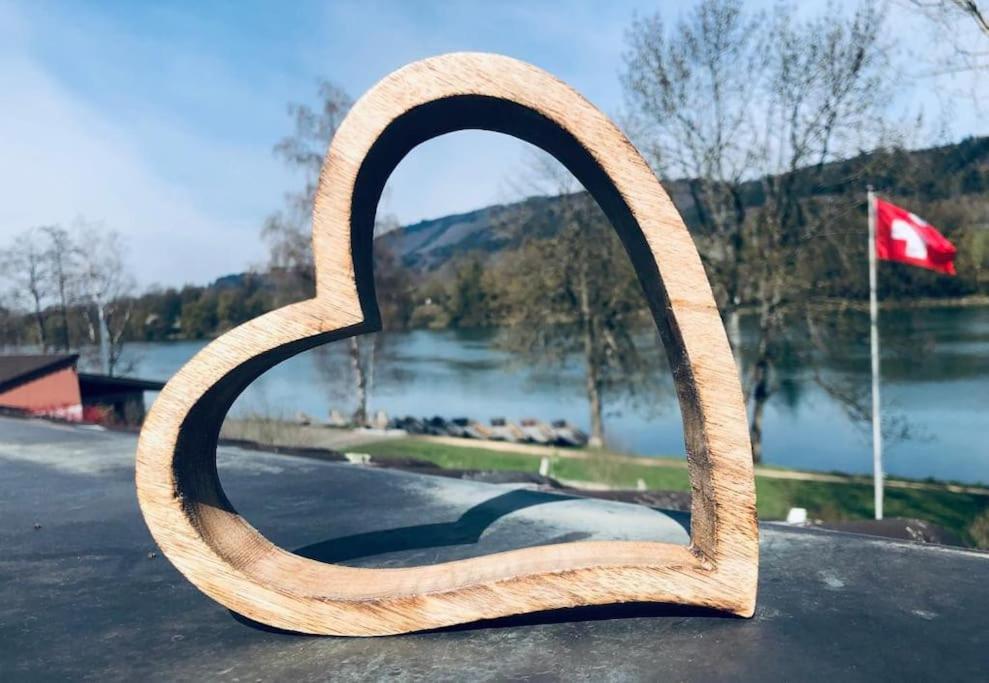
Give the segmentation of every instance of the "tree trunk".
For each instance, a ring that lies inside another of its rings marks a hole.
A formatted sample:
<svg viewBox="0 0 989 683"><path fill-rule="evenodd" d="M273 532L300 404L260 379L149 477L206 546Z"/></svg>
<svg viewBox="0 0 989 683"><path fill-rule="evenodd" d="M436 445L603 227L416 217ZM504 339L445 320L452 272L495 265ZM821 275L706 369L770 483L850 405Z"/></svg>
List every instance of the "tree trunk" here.
<svg viewBox="0 0 989 683"><path fill-rule="evenodd" d="M97 297L96 302L98 322L99 344L101 371L108 376L113 376L113 370L110 357L110 341L104 305L101 299Z"/></svg>
<svg viewBox="0 0 989 683"><path fill-rule="evenodd" d="M600 373L597 365L595 349L596 344L594 327L590 308L588 286L586 277L582 276L579 281L580 293L580 306L584 352L586 368L586 389L590 410L591 432L588 445L594 448L602 448L604 444L604 432L602 416L602 406L600 394Z"/></svg>
<svg viewBox="0 0 989 683"><path fill-rule="evenodd" d="M45 319L40 302L39 298L35 295L35 306L34 315L38 336L38 342L42 349L42 353L48 353L48 342L45 327Z"/></svg>
<svg viewBox="0 0 989 683"><path fill-rule="evenodd" d="M750 426L750 435L753 457L753 462L757 464L762 462L762 428L765 406L769 397L769 363L765 355L761 355L754 367L752 397L752 412Z"/></svg>
<svg viewBox="0 0 989 683"><path fill-rule="evenodd" d="M374 389L374 376L375 364L378 342L378 333L370 335L369 344L369 348L366 360L365 404L365 413L369 414L371 410L372 400L372 396Z"/></svg>
<svg viewBox="0 0 989 683"><path fill-rule="evenodd" d="M125 304L122 315L122 319L119 325L116 333L111 332L109 326L109 318L107 321L106 329L109 341L108 348L108 375L115 376L118 368L121 364L125 344L124 338L131 315L133 311L132 304ZM134 370L130 362L123 366L122 371L125 373Z"/></svg>
<svg viewBox="0 0 989 683"><path fill-rule="evenodd" d="M61 309L62 327L62 343L63 349L67 351L71 348L69 332L69 324L68 322L67 307L63 305Z"/></svg>
<svg viewBox="0 0 989 683"><path fill-rule="evenodd" d="M365 370L362 362L360 348L358 341L356 337L349 338L349 349L355 382L356 398L357 405L353 417L353 422L359 426L364 426L368 423L367 414L367 384Z"/></svg>
<svg viewBox="0 0 989 683"><path fill-rule="evenodd" d="M759 340L749 383L745 390L745 398L747 405L751 400L750 437L753 454L753 463L762 462L762 428L765 406L771 394L770 384L772 367L772 337L775 330L772 303L768 290L769 286L764 282L760 288Z"/></svg>
<svg viewBox="0 0 989 683"><path fill-rule="evenodd" d="M771 344L771 339L773 332L773 313L771 312L769 300L764 296L760 314L760 335L756 358L753 366L748 398L752 401L752 411L750 423L750 437L753 453L753 463L760 463L762 459L762 425L765 406L771 394L770 384L772 367Z"/></svg>
<svg viewBox="0 0 989 683"><path fill-rule="evenodd" d="M588 444L593 448L602 448L604 445L604 432L602 416L602 406L600 396L600 388L596 370L592 363L588 363L586 386L590 409L591 433Z"/></svg>
<svg viewBox="0 0 989 683"><path fill-rule="evenodd" d="M67 305L67 297L65 289L66 285L65 278L60 267L59 272L59 311L62 323L62 346L65 351L70 350L70 344L69 327Z"/></svg>
<svg viewBox="0 0 989 683"><path fill-rule="evenodd" d="M740 316L738 311L733 303L726 313L726 331L739 374L743 374L741 350Z"/></svg>

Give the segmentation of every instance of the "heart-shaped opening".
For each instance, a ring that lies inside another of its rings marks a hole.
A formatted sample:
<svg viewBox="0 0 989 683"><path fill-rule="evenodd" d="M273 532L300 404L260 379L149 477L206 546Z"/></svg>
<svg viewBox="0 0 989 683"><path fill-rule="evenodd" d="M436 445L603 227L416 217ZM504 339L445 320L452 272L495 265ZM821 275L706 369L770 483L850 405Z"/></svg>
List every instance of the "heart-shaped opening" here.
<svg viewBox="0 0 989 683"><path fill-rule="evenodd" d="M672 602L720 608L748 616L753 610L758 553L751 457L737 371L698 254L676 210L641 157L606 117L564 84L529 65L497 56L458 54L418 62L386 78L359 101L341 127L326 158L314 211L314 246L317 269L317 296L254 319L210 344L174 377L149 413L139 445L137 478L140 504L154 536L170 559L202 590L233 610L273 626L306 632L364 635L402 632L531 611L614 602ZM690 546L618 541L564 543L415 568L361 569L324 563L288 552L272 544L239 516L225 496L216 471L215 452L220 425L235 398L264 371L292 355L324 343L379 329L379 314L374 295L371 246L375 210L386 179L413 147L440 134L470 128L497 131L524 139L554 155L586 186L614 225L638 275L668 355L683 416L693 498Z"/></svg>
<svg viewBox="0 0 989 683"><path fill-rule="evenodd" d="M576 289L578 262L597 271L590 280L606 293L590 295L601 311L594 311L595 323L635 329L630 341L623 340L620 374L600 387L608 436L626 442L629 427L656 452L682 453L683 435L679 409L658 411L655 406L676 407L672 379L657 333L644 316L627 316L628 299L645 312L638 283L617 237L603 213L561 165L532 146L501 132L450 133L421 144L399 163L386 185L385 197L406 191L433 192L436 180L415 171L430 154L444 153L446 178L470 175L478 145L492 153L521 152L528 173L509 170L521 195L561 195L545 207L541 198L493 210L483 230L492 239L511 239L510 246L484 263L484 293L476 298L483 313L485 297L494 296L501 310L507 296L538 324L538 336L520 324L494 329L406 329L413 306L450 311L458 304L459 276L480 266L476 251L457 252L445 261L451 233L463 238L458 247L477 236L474 213L443 228L441 238L427 237L421 227L382 234L381 206L376 222L374 269L384 331L353 345L356 338L320 346L279 364L254 381L234 402L220 436L295 449L332 449L360 462L373 457L372 468L314 463L312 458L268 457L218 451L219 478L234 508L272 542L308 559L359 567L414 567L533 546L588 540L656 541L688 545L689 516L660 509L689 510L689 494L665 496L628 491L597 495L649 501L656 509L586 501L568 491L527 491L537 469L565 486L588 475L596 482L613 481L630 490L638 485L634 476L670 472L666 467L643 469L609 453L459 439L455 442L431 437L396 438L383 430L327 429L309 415L326 415L331 406L337 424L386 423L379 410L412 432L461 434L459 429L434 418L431 423L401 417L465 416L481 436L490 416L510 416L504 437L525 440L510 418L520 416L562 417L591 434L581 325L556 325L550 336L551 353L526 353L525 347L543 334L553 316L532 292L554 293L542 276L548 268L541 256L565 246L570 256L549 279ZM487 470L511 462L516 474L485 472L465 476L521 487L511 491L444 478L413 478L395 474L395 467L435 475L429 460L446 461L445 468ZM451 287L444 309L422 302L424 296L440 297ZM406 242L424 245L412 254L401 250ZM388 505L361 506L360 500L388 500ZM421 295L403 298L412 282ZM687 482L687 470L676 468L675 477ZM660 437L654 417L664 412ZM373 411L357 395L370 396ZM491 450L505 445L506 456Z"/></svg>

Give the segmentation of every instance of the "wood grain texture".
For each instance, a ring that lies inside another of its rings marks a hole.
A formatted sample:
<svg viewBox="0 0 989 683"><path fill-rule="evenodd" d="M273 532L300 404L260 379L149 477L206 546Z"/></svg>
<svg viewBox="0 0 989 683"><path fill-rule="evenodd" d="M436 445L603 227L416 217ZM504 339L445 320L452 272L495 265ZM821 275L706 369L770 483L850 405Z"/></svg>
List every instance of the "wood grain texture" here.
<svg viewBox="0 0 989 683"><path fill-rule="evenodd" d="M270 626L312 634L375 635L402 633L515 614L575 606L635 601L664 602L711 607L750 617L754 611L758 565L758 540L752 460L740 383L728 341L696 249L675 207L641 156L610 120L569 86L531 65L494 54L456 53L414 63L387 76L356 103L338 131L325 158L314 208L313 241L317 271L317 296L252 319L209 344L173 377L155 402L145 422L138 445L136 478L139 502L149 528L164 553L191 582L226 607ZM375 210L385 181L404 156L417 145L436 136L461 129L483 129L509 134L541 147L565 164L594 196L618 232L635 267L669 357L682 412L692 492L691 545L685 546L647 542L577 542L516 550L482 557L414 568L366 569L327 564L298 556L272 544L235 511L222 490L215 466L219 427L233 401L253 379L286 358L323 343L379 329L379 316L374 294L371 247Z"/></svg>

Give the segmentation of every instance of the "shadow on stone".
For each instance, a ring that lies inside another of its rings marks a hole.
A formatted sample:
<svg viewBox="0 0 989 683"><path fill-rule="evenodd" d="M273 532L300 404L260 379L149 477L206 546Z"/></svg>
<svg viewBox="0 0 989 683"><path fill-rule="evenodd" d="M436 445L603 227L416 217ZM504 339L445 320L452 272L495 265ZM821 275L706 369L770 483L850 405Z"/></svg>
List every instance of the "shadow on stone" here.
<svg viewBox="0 0 989 683"><path fill-rule="evenodd" d="M363 533L330 539L296 549L294 553L303 557L329 563L339 563L389 553L478 543L483 532L499 519L511 513L538 505L578 499L574 496L522 489L518 489L501 494L472 507L455 521L417 525ZM689 533L690 519L688 514L656 510L666 515Z"/></svg>
<svg viewBox="0 0 989 683"><path fill-rule="evenodd" d="M357 534L327 540L296 549L293 553L307 558L329 563L338 563L388 553L477 543L484 531L500 518L517 511L534 506L574 499L574 497L522 489L507 492L489 499L469 509L456 521L417 525Z"/></svg>

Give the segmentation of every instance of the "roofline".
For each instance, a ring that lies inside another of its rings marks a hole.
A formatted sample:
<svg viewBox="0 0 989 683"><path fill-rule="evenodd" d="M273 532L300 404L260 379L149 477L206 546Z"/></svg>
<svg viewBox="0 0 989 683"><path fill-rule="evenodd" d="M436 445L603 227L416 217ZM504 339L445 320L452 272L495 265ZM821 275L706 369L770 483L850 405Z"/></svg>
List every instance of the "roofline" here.
<svg viewBox="0 0 989 683"><path fill-rule="evenodd" d="M14 377L4 382L0 382L0 392L5 392L50 374L61 370L67 367L74 367L78 360L80 354L68 354L49 363Z"/></svg>
<svg viewBox="0 0 989 683"><path fill-rule="evenodd" d="M83 373L78 373L80 382L89 382L95 384L102 384L106 385L110 384L128 388L141 389L147 391L159 391L163 389L165 383L157 381L137 378L112 376L92 373Z"/></svg>

